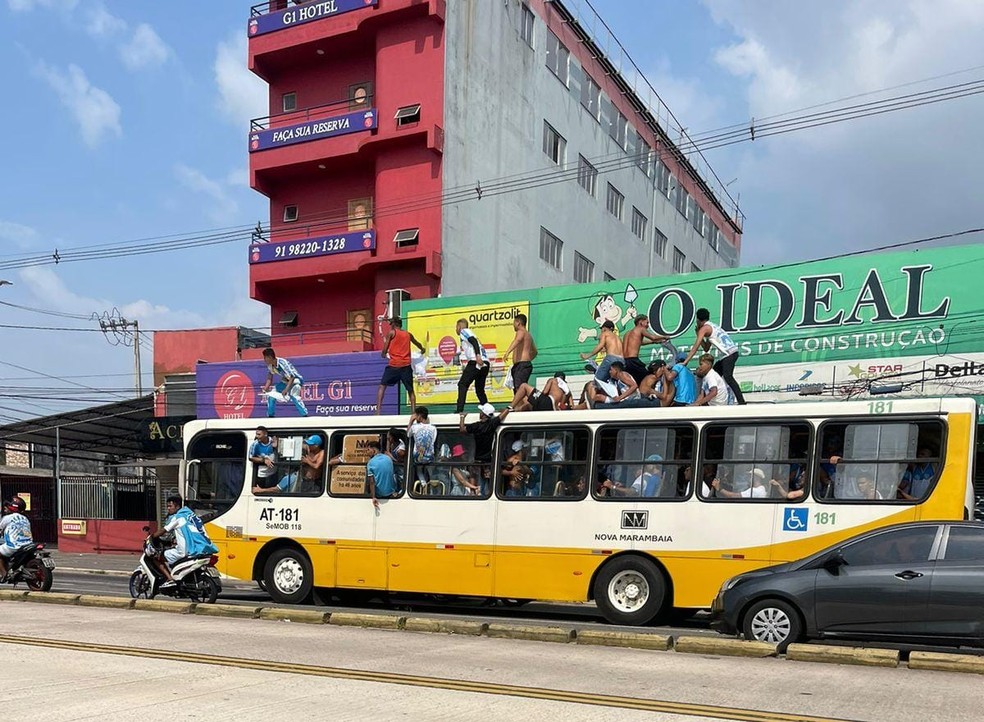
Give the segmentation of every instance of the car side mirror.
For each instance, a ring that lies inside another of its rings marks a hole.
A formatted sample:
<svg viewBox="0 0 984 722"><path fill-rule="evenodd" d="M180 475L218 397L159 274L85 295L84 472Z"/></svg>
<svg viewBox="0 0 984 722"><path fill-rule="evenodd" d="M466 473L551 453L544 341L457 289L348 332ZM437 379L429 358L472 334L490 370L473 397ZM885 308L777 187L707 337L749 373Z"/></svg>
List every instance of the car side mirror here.
<svg viewBox="0 0 984 722"><path fill-rule="evenodd" d="M839 568L847 564L842 550L836 550L825 559L822 564L823 568L824 568L831 572L835 572L839 570Z"/></svg>

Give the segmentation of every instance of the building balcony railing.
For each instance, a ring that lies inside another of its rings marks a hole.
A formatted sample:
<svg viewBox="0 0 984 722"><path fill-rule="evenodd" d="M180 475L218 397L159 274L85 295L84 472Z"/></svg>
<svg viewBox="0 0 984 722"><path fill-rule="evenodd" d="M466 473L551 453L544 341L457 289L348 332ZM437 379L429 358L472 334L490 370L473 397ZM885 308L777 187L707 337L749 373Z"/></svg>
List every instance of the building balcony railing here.
<svg viewBox="0 0 984 722"><path fill-rule="evenodd" d="M248 35L252 37L335 16L377 5L379 0L269 0L252 6L248 23Z"/></svg>
<svg viewBox="0 0 984 722"><path fill-rule="evenodd" d="M373 130L377 129L378 111L372 106L373 96L368 93L352 98L270 116L256 118L250 121L249 151L253 152L326 138Z"/></svg>

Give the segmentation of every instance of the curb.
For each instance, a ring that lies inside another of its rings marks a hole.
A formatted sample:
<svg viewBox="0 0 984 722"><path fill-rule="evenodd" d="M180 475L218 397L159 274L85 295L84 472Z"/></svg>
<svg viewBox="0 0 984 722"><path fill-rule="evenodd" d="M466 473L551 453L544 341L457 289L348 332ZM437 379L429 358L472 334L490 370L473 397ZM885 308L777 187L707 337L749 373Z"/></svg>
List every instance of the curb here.
<svg viewBox="0 0 984 722"><path fill-rule="evenodd" d="M112 570L67 567L56 566L56 569L63 572L72 573L111 576L130 577L134 571Z"/></svg>
<svg viewBox="0 0 984 722"><path fill-rule="evenodd" d="M669 636L654 634L585 630L577 632L575 643L582 645L592 645L643 649L663 651L672 649L673 639Z"/></svg>
<svg viewBox="0 0 984 722"><path fill-rule="evenodd" d="M567 643L573 641L576 635L575 631L557 627L537 626L523 626L500 624L488 624L486 635L491 638L498 638Z"/></svg>
<svg viewBox="0 0 984 722"><path fill-rule="evenodd" d="M776 646L763 642L724 638L702 637L683 637L675 638L674 647L675 651L682 653L695 654L709 654L727 656L762 658L777 656Z"/></svg>
<svg viewBox="0 0 984 722"><path fill-rule="evenodd" d="M301 609L258 607L221 604L206 605L186 602L44 592L0 590L0 601L21 601L106 608L246 619L256 619L313 624L451 634L562 643L685 653L764 658L777 656L776 647L765 643L725 638L684 636L675 639L669 636L644 633L567 629L549 626L502 624L428 618L411 618L395 615L339 612L333 613ZM855 648L825 645L790 644L784 658L797 661L899 668L900 651L877 648ZM912 651L909 656L909 669L962 673L984 674L984 656Z"/></svg>
<svg viewBox="0 0 984 722"><path fill-rule="evenodd" d="M795 661L818 662L885 667L898 667L900 654L898 650L894 650L875 648L854 648L824 645L790 644L786 652L786 658Z"/></svg>
<svg viewBox="0 0 984 722"><path fill-rule="evenodd" d="M331 614L327 621L330 625L363 627L381 629L392 629L396 630L403 629L407 618L402 616L379 614L370 614L337 612Z"/></svg>
<svg viewBox="0 0 984 722"><path fill-rule="evenodd" d="M980 674L984 674L984 658L975 656L954 654L913 651L909 656L908 668L913 669L952 672L956 672Z"/></svg>

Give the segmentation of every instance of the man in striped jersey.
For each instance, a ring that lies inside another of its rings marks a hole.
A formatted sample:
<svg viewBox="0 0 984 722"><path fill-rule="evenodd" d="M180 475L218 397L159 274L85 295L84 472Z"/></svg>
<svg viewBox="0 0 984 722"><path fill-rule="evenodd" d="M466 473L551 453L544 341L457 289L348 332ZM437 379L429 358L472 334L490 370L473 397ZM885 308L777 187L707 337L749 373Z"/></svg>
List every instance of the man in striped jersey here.
<svg viewBox="0 0 984 722"><path fill-rule="evenodd" d="M303 378L297 371L293 364L285 358L278 358L273 348L267 347L263 352L263 357L268 369L268 377L262 390L267 396L267 417L275 417L275 408L278 397L283 401L292 401L300 416L306 417L308 412L301 396L303 384ZM275 387L275 392L271 392L274 376L279 376L281 380Z"/></svg>

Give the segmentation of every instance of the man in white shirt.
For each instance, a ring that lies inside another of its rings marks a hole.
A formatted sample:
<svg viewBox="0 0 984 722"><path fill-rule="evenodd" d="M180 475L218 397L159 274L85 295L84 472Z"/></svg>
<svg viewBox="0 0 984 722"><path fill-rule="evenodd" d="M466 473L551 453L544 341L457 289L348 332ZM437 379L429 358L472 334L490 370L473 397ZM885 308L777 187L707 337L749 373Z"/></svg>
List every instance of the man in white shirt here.
<svg viewBox="0 0 984 722"><path fill-rule="evenodd" d="M456 407L456 413L460 416L463 412L469 387L474 384L475 392L480 405L488 404L488 400L485 390L486 381L489 373L489 358L486 350L477 337L468 327L468 321L463 318L456 322L456 333L459 338L462 373L458 383L458 395Z"/></svg>
<svg viewBox="0 0 984 722"><path fill-rule="evenodd" d="M705 354L700 357L696 374L701 389L694 405L723 406L735 404L734 394L731 389L721 375L713 369L715 361L711 354Z"/></svg>

